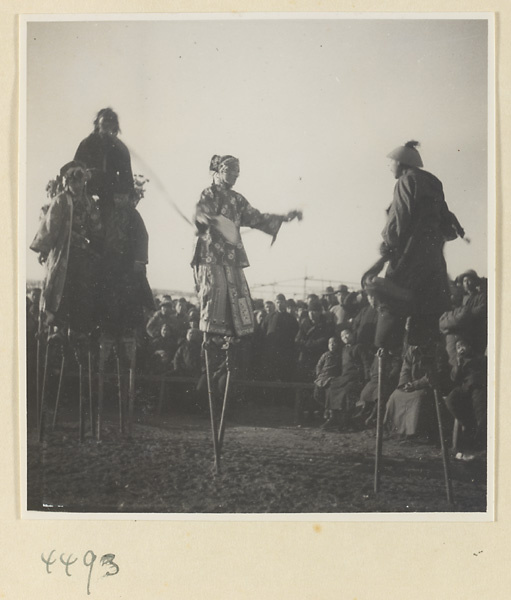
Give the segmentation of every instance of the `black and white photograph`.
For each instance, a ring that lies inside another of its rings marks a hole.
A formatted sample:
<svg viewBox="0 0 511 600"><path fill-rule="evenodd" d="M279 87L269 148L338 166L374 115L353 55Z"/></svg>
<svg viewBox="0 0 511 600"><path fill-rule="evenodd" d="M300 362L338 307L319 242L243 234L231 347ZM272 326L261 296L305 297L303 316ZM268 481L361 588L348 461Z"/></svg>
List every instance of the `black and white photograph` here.
<svg viewBox="0 0 511 600"><path fill-rule="evenodd" d="M192 519L306 519L315 514L331 520L492 520L494 515L495 370L495 230L496 224L494 15L482 13L307 13L28 15L20 16L20 101L18 251L21 503L24 518Z"/></svg>

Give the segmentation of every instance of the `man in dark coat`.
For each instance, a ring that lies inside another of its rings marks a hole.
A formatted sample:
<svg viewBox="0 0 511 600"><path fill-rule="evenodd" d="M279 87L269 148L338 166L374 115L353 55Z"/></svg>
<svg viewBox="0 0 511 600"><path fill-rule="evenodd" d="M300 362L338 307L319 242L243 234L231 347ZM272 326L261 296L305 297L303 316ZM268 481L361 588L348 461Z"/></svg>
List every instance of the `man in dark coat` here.
<svg viewBox="0 0 511 600"><path fill-rule="evenodd" d="M382 232L383 242L381 248L383 260L377 263L379 272L385 262L389 262L384 282L396 289L403 290L405 301L400 305L386 297L385 284L377 293L380 304L379 317L376 335L376 345L380 347L388 346L389 337L402 336L406 317L410 317L408 343L416 345L428 344L438 333L438 319L443 312L449 309L449 286L443 250L445 242L464 234L454 215L449 211L444 196L442 184L438 178L422 169L422 160L416 148L419 142L411 141L397 148L388 155L391 160L391 170L397 180L394 191L394 197L387 213L387 222Z"/></svg>
<svg viewBox="0 0 511 600"><path fill-rule="evenodd" d="M102 215L114 209L114 196L118 194L129 196L134 193L134 184L129 150L122 141L117 138L120 131L118 115L110 108L104 108L99 111L94 122L94 131L80 143L75 155L75 160L80 161L85 164L90 174L90 180L87 185L88 193L92 195L97 195L99 199L99 205Z"/></svg>
<svg viewBox="0 0 511 600"><path fill-rule="evenodd" d="M298 365L301 379L305 381L313 381L315 374L315 368L322 354L328 350L328 339L334 335L334 325L323 316L321 302L317 299L311 299L308 305L308 317L303 319L300 323L298 333L296 337L296 343L299 354L298 359Z"/></svg>
<svg viewBox="0 0 511 600"><path fill-rule="evenodd" d="M279 293L276 298L276 310L272 313L268 315L263 325L266 336L266 350L267 370L269 379L285 381L291 381L294 375L295 361L295 339L299 328L297 320L287 312L287 305L285 296Z"/></svg>

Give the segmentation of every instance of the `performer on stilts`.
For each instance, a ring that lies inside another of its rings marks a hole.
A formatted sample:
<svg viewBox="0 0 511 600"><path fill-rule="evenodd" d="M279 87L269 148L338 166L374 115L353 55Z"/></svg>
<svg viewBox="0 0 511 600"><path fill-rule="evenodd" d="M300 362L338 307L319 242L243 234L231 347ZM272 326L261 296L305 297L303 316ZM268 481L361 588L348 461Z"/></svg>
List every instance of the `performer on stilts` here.
<svg viewBox="0 0 511 600"><path fill-rule="evenodd" d="M284 215L262 213L252 207L244 197L233 189L240 172L239 159L229 155L222 156L216 155L211 158L210 168L213 178L212 185L204 190L196 207L195 220L198 238L192 263L200 307L200 329L204 335L203 343L216 471L220 469L220 456L225 424L224 417L228 399L233 357L232 352L234 343L253 333L255 324L251 295L243 270L249 263L240 234L240 227L248 227L260 230L272 236L274 242L282 224L302 217L302 212L294 210ZM221 416L218 420L215 415L215 393L212 369L212 352L219 347L226 352L226 373Z"/></svg>
<svg viewBox="0 0 511 600"><path fill-rule="evenodd" d="M90 174L88 185L89 192L97 196L104 233L97 308L100 329L98 414L97 437L101 436L104 373L106 362L113 353L115 358L119 391L120 430L124 431L125 421L130 425L134 407L136 352L136 334L143 326L143 308L154 310L152 293L146 278L146 265L148 261L148 235L143 220L136 207L143 194L143 187L135 187L129 150L118 137L120 130L118 115L110 107L99 110L94 123L94 131L80 143L74 158L84 162Z"/></svg>
<svg viewBox="0 0 511 600"><path fill-rule="evenodd" d="M440 180L430 173L422 169L423 163L417 148L419 142L411 141L389 153L391 171L396 179L393 200L387 212L387 222L382 233L381 258L363 277L363 285L375 295L378 301L378 319L375 341L380 362L379 372L383 373L383 362L389 349L403 343L407 322L407 344L420 346L425 354L429 355L431 384L434 390L443 456L448 500L452 499L448 460L444 445L441 425L437 376L439 333L439 316L450 307L450 295L446 264L443 253L444 243L465 235L454 214L449 211ZM375 469L375 493L379 488L383 412L384 400L379 392L378 403L376 462ZM384 278L377 277L387 262L388 264Z"/></svg>
<svg viewBox="0 0 511 600"><path fill-rule="evenodd" d="M82 407L82 371L89 367L90 347L90 337L96 325L95 311L100 255L103 232L98 206L86 190L86 170L84 164L73 160L61 168L58 184L48 206L44 207L38 230L30 248L39 254L39 262L46 265L46 273L41 296L40 313L44 318L48 334L42 392L38 402L38 420L40 437L43 429L44 405L44 395L50 348L60 345L62 350L61 377L65 361L66 346L70 347L79 366L80 378L80 440L83 436Z"/></svg>

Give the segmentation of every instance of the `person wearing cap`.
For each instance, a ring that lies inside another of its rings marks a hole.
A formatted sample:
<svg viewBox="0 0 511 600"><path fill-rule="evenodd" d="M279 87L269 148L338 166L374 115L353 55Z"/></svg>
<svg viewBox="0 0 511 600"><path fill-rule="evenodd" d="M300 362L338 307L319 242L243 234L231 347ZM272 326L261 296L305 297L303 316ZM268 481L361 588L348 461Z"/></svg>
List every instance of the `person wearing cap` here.
<svg viewBox="0 0 511 600"><path fill-rule="evenodd" d="M351 319L356 313L355 308L356 294L350 293L348 287L342 283L335 292L337 303L336 305L330 307L330 311L333 315L336 327L339 329Z"/></svg>
<svg viewBox="0 0 511 600"><path fill-rule="evenodd" d="M146 326L146 331L150 338L155 339L159 337L163 325L168 325L171 329L173 334L176 338L176 341L180 336L180 328L174 310L172 298L166 294L161 300L159 309L153 315L149 320Z"/></svg>
<svg viewBox="0 0 511 600"><path fill-rule="evenodd" d="M192 263L200 304L201 317L200 328L202 332L240 338L254 332L254 319L251 296L243 271L250 264L240 235L240 227L250 227L267 233L275 240L283 222L288 222L301 217L301 213L293 210L285 215L264 214L252 207L244 197L233 189L240 173L239 160L231 155L214 155L210 162L210 171L213 176L213 184L204 190L196 207L195 220L198 238Z"/></svg>
<svg viewBox="0 0 511 600"><path fill-rule="evenodd" d="M384 261L389 263L384 279L397 289L402 289L408 292L410 300L400 307L384 296L385 289L379 291L380 313L376 336L376 346L385 346L390 336L403 335L406 317L411 317L408 343L418 345L430 342L437 334L439 316L449 308L449 286L443 250L445 242L456 238L459 233L454 215L449 211L444 195L442 183L437 177L423 169L423 163L417 148L418 142L410 141L387 154L391 161L390 168L396 180L393 200L387 212L387 221L382 233L381 253Z"/></svg>
<svg viewBox="0 0 511 600"><path fill-rule="evenodd" d="M85 166L76 160L65 164L60 170L62 180L63 190L51 199L48 207L41 218L37 232L29 248L39 254L39 262L47 267L41 298L41 310L46 312L49 321L59 325L69 327L70 331L85 334L90 333L95 326L95 311L98 275L99 251L103 235L101 220L98 208L94 201L86 192L86 173Z"/></svg>
<svg viewBox="0 0 511 600"><path fill-rule="evenodd" d="M463 337L477 355L484 355L487 347L487 295L480 287L480 279L475 270L467 270L456 278L458 285L464 291L460 304L443 313L439 320L440 331L445 337L446 348L452 368L456 365L457 357L455 344L459 336Z"/></svg>
<svg viewBox="0 0 511 600"><path fill-rule="evenodd" d="M323 296L326 300L328 304L328 310L332 310L330 309L338 304L338 302L334 289L332 286L327 286L327 287L323 295Z"/></svg>
<svg viewBox="0 0 511 600"><path fill-rule="evenodd" d="M129 150L126 146L118 137L120 130L118 114L109 107L100 110L97 114L93 124L94 128L92 133L80 143L75 154L75 160L80 161L85 165L90 174L90 179L87 185L90 195L97 195L102 217L114 209L114 196L119 195L130 196L134 194L134 184Z"/></svg>

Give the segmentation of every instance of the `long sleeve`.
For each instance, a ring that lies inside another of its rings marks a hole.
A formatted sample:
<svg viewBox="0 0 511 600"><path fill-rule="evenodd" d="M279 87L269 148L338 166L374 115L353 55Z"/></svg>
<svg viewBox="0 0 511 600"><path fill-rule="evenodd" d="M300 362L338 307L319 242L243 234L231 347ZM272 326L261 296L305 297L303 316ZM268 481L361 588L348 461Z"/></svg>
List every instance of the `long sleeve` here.
<svg viewBox="0 0 511 600"><path fill-rule="evenodd" d="M56 245L65 220L65 203L66 199L65 195L60 195L53 199L46 213L42 218L39 224L38 230L30 246L33 251L40 253L46 256Z"/></svg>
<svg viewBox="0 0 511 600"><path fill-rule="evenodd" d="M394 193L394 198L389 210L387 222L382 234L384 242L391 248L399 248L403 243L404 237L409 229L412 218L412 200L415 194L415 182L411 177L402 176L398 180L395 186Z"/></svg>
<svg viewBox="0 0 511 600"><path fill-rule="evenodd" d="M249 228L257 229L272 236L275 238L280 230L284 217L280 215L267 213L263 213L251 206L249 202L244 197L240 195L240 226L251 227Z"/></svg>

